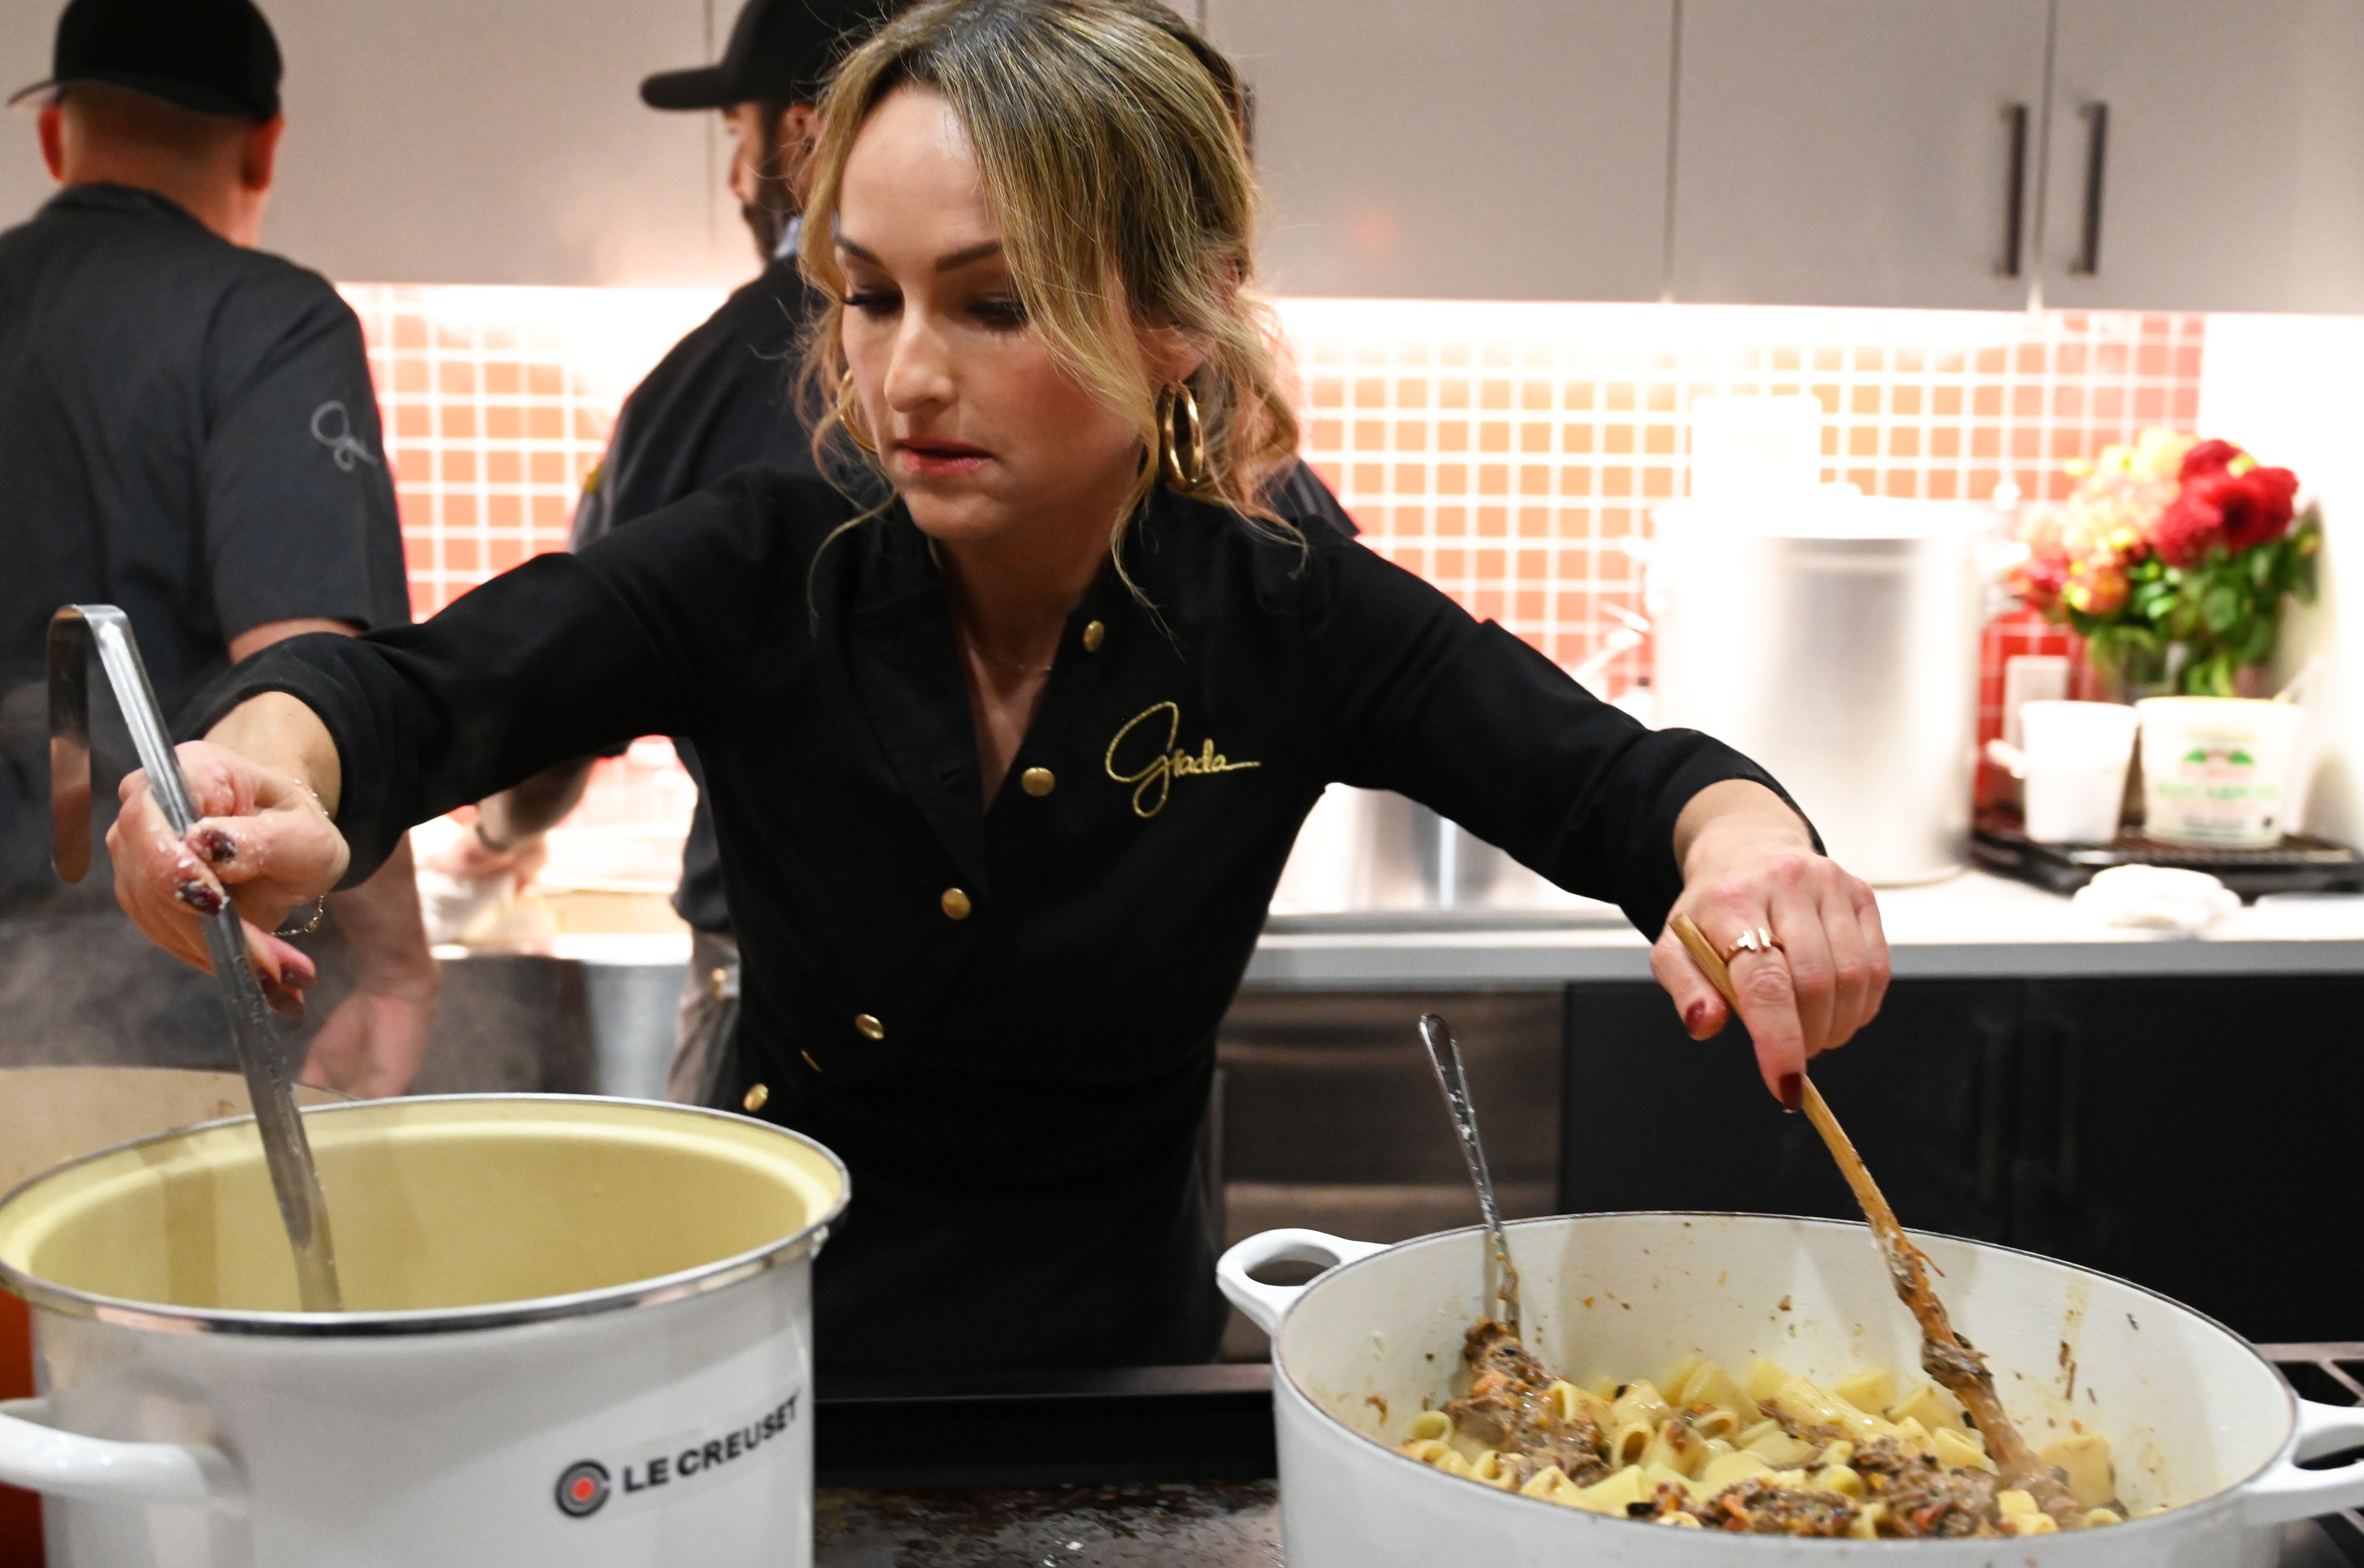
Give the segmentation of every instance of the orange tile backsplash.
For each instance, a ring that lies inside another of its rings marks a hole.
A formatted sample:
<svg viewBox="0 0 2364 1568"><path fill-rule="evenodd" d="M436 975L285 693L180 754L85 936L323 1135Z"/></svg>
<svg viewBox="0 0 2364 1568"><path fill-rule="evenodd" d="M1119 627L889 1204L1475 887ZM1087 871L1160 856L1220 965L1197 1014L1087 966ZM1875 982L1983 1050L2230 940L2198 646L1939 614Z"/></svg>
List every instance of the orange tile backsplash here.
<svg viewBox="0 0 2364 1568"><path fill-rule="evenodd" d="M2194 315L1952 313L1824 309L1299 300L1280 305L1300 383L1308 457L1368 532L1369 543L1572 667L1619 624L1608 606L1638 612L1651 506L1687 494L1687 412L1695 397L1712 395L1812 395L1824 408L1823 478L1888 496L1988 503L2005 481L2028 497L2066 495L2058 465L2153 423L2190 424L2197 416L2204 318ZM1646 673L1647 644L1611 663L1601 684L1612 696ZM2065 650L2067 639L2046 630L2045 651Z"/></svg>
<svg viewBox="0 0 2364 1568"><path fill-rule="evenodd" d="M1639 612L1651 506L1687 493L1687 410L1701 395L1807 394L1824 408L1823 476L1881 495L1990 503L2004 484L2033 498L2066 494L2058 465L2155 423L2190 427L2197 416L2206 319L2195 315L2059 312L2039 314L1304 299L1279 302L1304 423L1306 457L1337 491L1375 547L1571 667L1619 624L1613 611ZM563 543L582 480L598 460L622 395L665 348L719 303L713 292L363 285L344 289L365 328L401 503L415 609L428 615L488 575ZM2002 661L2013 652L2069 652L2067 635L2020 615L1989 628L1981 696L1988 734L1998 721ZM1613 696L1647 674L1647 643L1611 663L1600 684Z"/></svg>
<svg viewBox="0 0 2364 1568"><path fill-rule="evenodd" d="M540 552L563 548L583 480L599 460L622 397L670 344L711 312L722 296L714 292L361 284L341 289L362 322L401 509L414 613L428 616L482 581Z"/></svg>

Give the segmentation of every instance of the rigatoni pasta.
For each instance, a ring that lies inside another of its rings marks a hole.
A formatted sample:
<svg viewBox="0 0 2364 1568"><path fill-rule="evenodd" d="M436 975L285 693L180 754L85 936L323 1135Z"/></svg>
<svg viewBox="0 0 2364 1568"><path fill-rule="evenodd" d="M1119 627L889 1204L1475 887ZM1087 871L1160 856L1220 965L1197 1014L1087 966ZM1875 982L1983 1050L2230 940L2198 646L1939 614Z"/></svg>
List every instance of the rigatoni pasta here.
<svg viewBox="0 0 2364 1568"><path fill-rule="evenodd" d="M1467 1395L1412 1417L1398 1451L1424 1463L1473 1481L1578 1509L1687 1529L1860 1539L2023 1536L2053 1532L2063 1525L2023 1490L2004 1486L1961 1406L1932 1383L1901 1388L1887 1369L1862 1368L1825 1388L1773 1362L1758 1359L1738 1376L1698 1355L1685 1357L1661 1380L1584 1387L1549 1374L1500 1325L1483 1321L1470 1330L1463 1353L1471 1377ZM2109 1443L2098 1434L2075 1434L2038 1451L2077 1501L2069 1528L2121 1522Z"/></svg>

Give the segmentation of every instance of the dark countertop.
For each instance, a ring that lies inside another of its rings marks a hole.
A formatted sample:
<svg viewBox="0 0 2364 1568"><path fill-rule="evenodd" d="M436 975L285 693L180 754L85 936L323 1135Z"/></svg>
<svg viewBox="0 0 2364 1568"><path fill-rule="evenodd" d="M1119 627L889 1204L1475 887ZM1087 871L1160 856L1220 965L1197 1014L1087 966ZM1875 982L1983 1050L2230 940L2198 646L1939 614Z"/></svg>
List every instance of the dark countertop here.
<svg viewBox="0 0 2364 1568"><path fill-rule="evenodd" d="M823 1489L816 1496L816 1568L1277 1568L1281 1562L1277 1483L1263 1481L1073 1486L886 1490Z"/></svg>
<svg viewBox="0 0 2364 1568"><path fill-rule="evenodd" d="M816 1568L1279 1568L1282 1563L1277 1482L887 1491L822 1490L817 1497ZM2364 1560L2364 1539L2342 1518L2284 1526L2280 1568L2354 1568Z"/></svg>
<svg viewBox="0 0 2364 1568"><path fill-rule="evenodd" d="M1269 1367L1260 1363L1039 1373L989 1373L834 1383L821 1387L817 1429L816 1567L830 1568L1279 1568L1283 1562L1271 1425ZM2338 1406L2364 1405L2364 1343L2260 1346L2303 1396ZM2347 1512L2285 1528L2280 1568L2364 1568L2364 1514Z"/></svg>

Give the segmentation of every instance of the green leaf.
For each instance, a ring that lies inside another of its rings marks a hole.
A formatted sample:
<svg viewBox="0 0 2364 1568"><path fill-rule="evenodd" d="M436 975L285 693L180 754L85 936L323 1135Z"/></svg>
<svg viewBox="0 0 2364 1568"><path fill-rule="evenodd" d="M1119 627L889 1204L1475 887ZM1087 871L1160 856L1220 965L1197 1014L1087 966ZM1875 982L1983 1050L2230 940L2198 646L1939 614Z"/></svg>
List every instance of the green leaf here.
<svg viewBox="0 0 2364 1568"><path fill-rule="evenodd" d="M2200 606L2201 618L2210 631L2221 636L2231 629L2239 618L2242 606L2239 595L2230 587L2220 584L2207 588Z"/></svg>

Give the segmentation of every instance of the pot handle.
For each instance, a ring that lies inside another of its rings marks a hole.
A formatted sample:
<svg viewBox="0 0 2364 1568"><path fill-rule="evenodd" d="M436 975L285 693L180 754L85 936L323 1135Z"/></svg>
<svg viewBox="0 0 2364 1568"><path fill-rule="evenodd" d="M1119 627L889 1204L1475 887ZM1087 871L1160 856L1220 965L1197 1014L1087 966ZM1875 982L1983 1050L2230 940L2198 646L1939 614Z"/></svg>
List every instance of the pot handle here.
<svg viewBox="0 0 2364 1568"><path fill-rule="evenodd" d="M231 1468L217 1450L167 1442L110 1440L63 1431L49 1424L49 1401L39 1397L0 1401L0 1481L50 1496L125 1502L217 1503L234 1491Z"/></svg>
<svg viewBox="0 0 2364 1568"><path fill-rule="evenodd" d="M2364 1444L2364 1407L2335 1407L2301 1399L2298 1403L2297 1438L2292 1461L2275 1466L2252 1484L2244 1496L2245 1518L2253 1525L2277 1525L2321 1516L2364 1504L2364 1460L2329 1470L2302 1470L2295 1461Z"/></svg>
<svg viewBox="0 0 2364 1568"><path fill-rule="evenodd" d="M1249 1277L1252 1271L1276 1262L1304 1262L1333 1267L1386 1251L1388 1244L1349 1240L1309 1229L1275 1229L1247 1238L1224 1252L1217 1264L1218 1284L1227 1298L1269 1336L1307 1285L1287 1286L1264 1284Z"/></svg>

